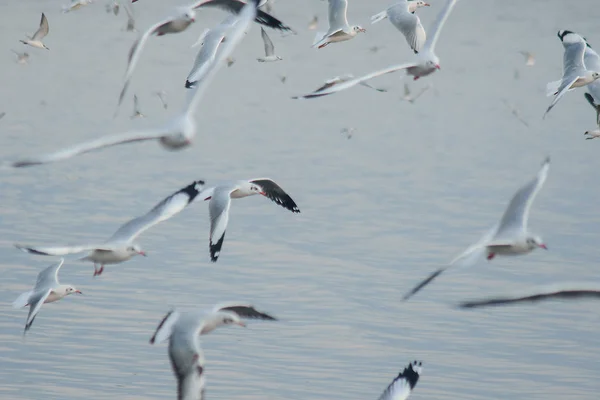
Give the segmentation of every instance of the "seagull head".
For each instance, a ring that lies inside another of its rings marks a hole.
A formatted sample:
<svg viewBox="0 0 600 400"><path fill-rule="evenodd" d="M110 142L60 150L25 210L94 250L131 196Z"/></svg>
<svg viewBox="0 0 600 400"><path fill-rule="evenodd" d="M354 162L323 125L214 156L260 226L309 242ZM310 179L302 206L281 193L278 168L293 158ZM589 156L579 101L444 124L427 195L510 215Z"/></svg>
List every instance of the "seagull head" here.
<svg viewBox="0 0 600 400"><path fill-rule="evenodd" d="M543 249L548 250L547 246L544 243L542 239L538 236L532 236L528 238L527 239L527 243L531 249L538 247Z"/></svg>
<svg viewBox="0 0 600 400"><path fill-rule="evenodd" d="M359 32L363 33L366 32L366 29L365 29L360 26L357 25L353 26L353 28L354 32L358 33Z"/></svg>
<svg viewBox="0 0 600 400"><path fill-rule="evenodd" d="M252 182L242 182L240 186L241 186L239 190L240 190L241 194L248 196L259 194L264 196L266 194L263 188L257 184Z"/></svg>
<svg viewBox="0 0 600 400"><path fill-rule="evenodd" d="M77 294L82 294L82 292L75 287L71 285L65 285L65 296L68 295L76 293Z"/></svg>
<svg viewBox="0 0 600 400"><path fill-rule="evenodd" d="M205 319L203 326L201 330L201 334L206 334L221 326L232 325L237 325L242 327L246 327L246 325L240 318L237 314L229 312L224 311L220 311L213 314L212 316Z"/></svg>
<svg viewBox="0 0 600 400"><path fill-rule="evenodd" d="M134 244L126 249L132 255L141 255L146 257L147 256L146 254L141 248L138 244Z"/></svg>

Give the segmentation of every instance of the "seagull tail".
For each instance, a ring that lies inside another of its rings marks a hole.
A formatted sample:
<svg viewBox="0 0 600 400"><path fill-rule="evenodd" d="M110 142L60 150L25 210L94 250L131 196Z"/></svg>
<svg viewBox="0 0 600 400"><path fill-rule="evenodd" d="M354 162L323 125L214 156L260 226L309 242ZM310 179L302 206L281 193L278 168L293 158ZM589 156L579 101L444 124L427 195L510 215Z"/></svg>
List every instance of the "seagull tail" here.
<svg viewBox="0 0 600 400"><path fill-rule="evenodd" d="M32 291L22 293L12 304L12 308L20 308L24 307L28 304Z"/></svg>
<svg viewBox="0 0 600 400"><path fill-rule="evenodd" d="M315 36L315 38L312 47L317 47L322 44L323 41L324 43L326 32L317 32Z"/></svg>
<svg viewBox="0 0 600 400"><path fill-rule="evenodd" d="M440 275L448 268L446 266L445 268L441 268L437 270L430 275L424 280L422 281L403 297L404 302L405 301L412 297L414 295Z"/></svg>
<svg viewBox="0 0 600 400"><path fill-rule="evenodd" d="M386 10L372 16L371 19L371 24L374 24L381 21L382 20L387 18L388 17L387 12L387 10Z"/></svg>
<svg viewBox="0 0 600 400"><path fill-rule="evenodd" d="M551 82L547 84L546 89L546 94L548 97L551 96L555 95L559 88L561 83L561 79L557 81Z"/></svg>

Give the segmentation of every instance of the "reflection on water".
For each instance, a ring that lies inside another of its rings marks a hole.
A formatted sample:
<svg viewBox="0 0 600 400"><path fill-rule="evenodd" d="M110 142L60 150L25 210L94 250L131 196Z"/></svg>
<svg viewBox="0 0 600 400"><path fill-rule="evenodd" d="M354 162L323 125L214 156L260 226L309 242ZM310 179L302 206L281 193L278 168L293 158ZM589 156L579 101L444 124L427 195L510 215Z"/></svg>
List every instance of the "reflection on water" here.
<svg viewBox="0 0 600 400"><path fill-rule="evenodd" d="M597 399L600 364L596 333L600 325L597 302L587 301L464 311L453 307L458 300L570 279L597 279L598 186L595 172L599 166L597 142L583 140L583 132L593 127L593 112L578 91L568 94L542 124L541 117L550 100L544 96L545 83L561 76L562 48L554 33L559 29L575 29L600 46L599 9L590 1L461 1L450 18L438 45L443 69L427 80L435 86L414 104L403 102L401 77L390 75L377 80L390 91L382 94L359 87L331 97L312 101L292 101L289 97L311 90L324 80L349 71L356 74L409 59L410 51L390 24L379 24L350 42L310 50L314 32L304 29L316 11L325 23L326 3L314 0L303 3L277 1L275 14L301 33L294 37L269 32L284 62L257 64L263 46L256 25L235 53L236 63L220 72L196 114L201 128L193 148L172 154L151 143L111 149L53 165L3 173L1 181L0 235L2 280L0 322L0 397L10 399L173 399L175 388L164 345L150 346L147 342L164 313L172 307L208 307L226 300L247 300L282 319L278 323L251 322L248 329L225 329L202 338L207 360L208 392L211 398L268 399L376 398L407 361L424 360L424 374L414 394L415 399L550 398ZM0 63L3 82L0 158L36 154L102 134L143 127L167 120L184 103L183 81L196 54L188 48L202 30L223 19L222 11L206 10L189 32L150 40L131 84L148 118L129 120L131 101L125 103L118 119L111 120L128 51L136 35L120 31L125 21L106 13L100 3L63 15L54 1L0 3L1 15L10 15L0 27L1 48L19 48L18 40L45 11L50 22L49 52L31 50L30 65L17 65L9 53ZM123 222L143 212L177 188L199 178L209 182L262 176L272 177L290 193L303 212L296 216L259 197L234 201L222 255L216 264L209 263L207 205L200 202L141 236L140 242L151 256L108 267L102 277L93 279L91 265L69 260L61 271L61 281L76 284L85 294L44 306L25 340L21 336L27 310L12 310L10 302L34 283L37 272L53 260L22 254L11 246L15 241L39 244L91 243L106 239ZM532 211L530 227L541 234L551 249L524 257L494 260L467 271L448 272L406 304L401 296L432 270L449 261L496 222L513 192L535 173L547 153L553 158L549 178ZM160 19L169 6L158 0L135 3L140 28ZM362 24L387 5L386 1L350 2L349 19ZM501 103L508 98L532 126L527 130ZM440 7L440 1L419 13L427 29ZM151 93L163 89L169 93L169 109L165 111ZM525 68L519 49L536 53L536 67ZM338 133L342 127L356 128L351 140ZM374 54L368 49L376 45L386 48ZM282 85L277 76L289 77Z"/></svg>

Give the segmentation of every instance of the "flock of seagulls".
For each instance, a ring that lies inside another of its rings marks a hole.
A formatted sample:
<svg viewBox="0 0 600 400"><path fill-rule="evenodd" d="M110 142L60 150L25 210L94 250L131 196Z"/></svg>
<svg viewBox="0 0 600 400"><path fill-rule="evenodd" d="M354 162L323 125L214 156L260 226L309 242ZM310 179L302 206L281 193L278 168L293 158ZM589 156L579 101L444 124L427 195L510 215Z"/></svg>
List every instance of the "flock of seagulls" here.
<svg viewBox="0 0 600 400"><path fill-rule="evenodd" d="M294 30L270 14L271 2L263 0L197 0L147 28L132 45L127 58L127 67L115 115L119 109L147 42L152 37L183 32L196 21L196 13L206 7L220 8L229 14L222 22L202 33L193 47L201 46L188 75L181 84L188 97L184 108L167 123L152 129L109 135L39 156L19 158L1 163L1 168L24 168L62 161L91 152L123 144L155 140L167 150L179 150L192 145L198 129L194 116L204 92L222 65L232 65L231 53L249 31L253 21L259 24L265 55L257 58L260 63L281 61L265 27L294 34ZM209 186L202 180L197 180L167 196L146 213L126 222L107 240L89 244L46 246L15 244L17 248L30 254L58 257L59 261L40 271L33 289L20 295L13 303L14 308L29 307L23 335L30 329L43 304L57 301L71 294L82 294L75 286L58 282L58 275L67 255L86 253L80 260L94 263L94 276L102 276L105 266L123 263L138 255L148 256L136 240L146 230L182 212L197 199L207 201L210 220L208 251L211 262L217 262L223 247L232 200L260 194L293 213L301 212L296 203L277 183L268 178L254 178ZM217 306L206 312L172 310L162 319L150 341L151 345L168 341L168 354L177 383L177 399L205 399L205 362L199 338L221 326L233 325L246 326L245 319L277 321L275 317L243 302ZM429 76L441 68L435 49L443 27L458 0L446 0L428 34L416 13L419 8L432 6L427 2L419 0L401 0L370 18L372 24L388 19L403 36L414 53L412 60L384 68L359 77L344 74L328 80L314 91L292 99L312 99L337 93L358 85L380 92L387 91L369 84L372 79L402 70L415 80ZM550 157L543 162L536 176L516 191L498 223L448 265L433 272L405 295L404 300L409 299L450 268L469 267L484 259L491 261L498 257L525 255L539 248L548 250L541 237L528 230L530 208L549 175ZM598 129L585 132L586 139L600 138L600 58L584 37L572 31L562 30L557 33L564 48L562 79L548 84L547 94L554 97L542 118L550 112L567 92L580 87L586 87L585 98L595 110ZM529 293L466 301L458 306L468 308L559 298L600 297L600 286L584 285L541 288ZM328 0L328 31L317 33L312 48L322 49L330 44L348 41L367 30L358 25L350 25L347 18L348 0ZM422 372L422 362L414 361L404 368L381 395L379 400L404 400L409 397ZM22 44L39 49L50 50L42 40L49 34L48 18L42 13L38 30ZM128 16L127 31L136 31L132 4L139 0L112 0L105 9L117 16L122 5ZM405 83L403 100L413 103L430 85L413 94ZM93 1L75 0L62 10L70 13ZM165 91L154 92L164 108L168 108ZM522 52L527 66L536 64L532 53ZM30 55L13 50L21 63L26 63ZM134 94L134 117L143 117ZM308 26L309 31L316 29L319 19L315 16ZM341 132L350 138L355 128L344 128ZM510 104L506 103L516 117L526 124Z"/></svg>

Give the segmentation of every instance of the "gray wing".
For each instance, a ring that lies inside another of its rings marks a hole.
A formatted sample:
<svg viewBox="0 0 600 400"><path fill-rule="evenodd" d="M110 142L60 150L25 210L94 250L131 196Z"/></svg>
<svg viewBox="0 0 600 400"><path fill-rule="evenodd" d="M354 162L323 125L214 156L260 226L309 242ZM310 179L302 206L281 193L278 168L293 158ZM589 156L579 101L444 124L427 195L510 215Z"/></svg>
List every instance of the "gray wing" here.
<svg viewBox="0 0 600 400"><path fill-rule="evenodd" d="M544 120L546 116L551 110L558 102L570 89L572 84L573 84L578 80L578 76L574 76L570 81L565 81L564 78L561 82L557 93L550 105L545 112L543 116Z"/></svg>
<svg viewBox="0 0 600 400"><path fill-rule="evenodd" d="M584 58L585 68L591 71L595 71L600 72L600 56L592 49L590 45L586 43ZM593 101L589 101L595 109L597 113L597 124L600 125L600 82L597 80L586 86L587 93L591 96ZM587 95L588 101L590 100Z"/></svg>
<svg viewBox="0 0 600 400"><path fill-rule="evenodd" d="M534 302L555 299L568 299L593 298L600 298L600 285L581 284L564 284L534 289L528 293L524 293L512 295L492 297L461 302L458 307L465 308L474 308L526 302Z"/></svg>
<svg viewBox="0 0 600 400"><path fill-rule="evenodd" d="M123 225L108 239L107 243L114 242L123 242L127 243L132 241L143 232L153 226L172 217L180 212L191 203L202 190L204 186L204 181L199 180L193 182L189 185L168 196L151 209L148 213L133 219Z"/></svg>
<svg viewBox="0 0 600 400"><path fill-rule="evenodd" d="M245 3L238 0L200 0L190 7L194 9L204 7L217 7L231 13L239 14L245 5L253 2ZM253 19L259 24L283 31L288 31L295 32L290 27L284 24L279 20L266 12L257 9Z"/></svg>
<svg viewBox="0 0 600 400"><path fill-rule="evenodd" d="M443 26L457 1L458 0L447 0L443 10L439 12L437 19L432 27L433 28L429 30L430 34L423 48L434 52L435 47Z"/></svg>
<svg viewBox="0 0 600 400"><path fill-rule="evenodd" d="M218 26L205 33L202 46L196 57L194 64L186 80L185 88L190 88L196 86L199 81L207 74L216 56L218 50L225 37L228 28L232 26L236 19L236 16L232 15L227 18Z"/></svg>
<svg viewBox="0 0 600 400"><path fill-rule="evenodd" d="M48 34L49 30L49 26L48 21L44 13L42 13L41 18L39 29L35 32L32 38L32 40L40 40L46 36Z"/></svg>
<svg viewBox="0 0 600 400"><path fill-rule="evenodd" d="M519 234L526 231L530 208L537 194L542 187L547 177L550 164L550 159L548 156L545 160L536 177L518 190L511 200L503 216L502 216L498 230L493 240L495 242L504 239L512 239L514 234Z"/></svg>
<svg viewBox="0 0 600 400"><path fill-rule="evenodd" d="M30 308L26 322L24 330L24 334L29 330L42 306L52 291L49 287L48 289L38 292L34 292L31 296L29 300Z"/></svg>
<svg viewBox="0 0 600 400"><path fill-rule="evenodd" d="M24 252L37 255L52 256L60 256L79 253L84 251L88 251L97 249L104 250L109 250L113 249L109 246L99 245L66 246L48 247L41 247L18 244L15 244L15 247Z"/></svg>
<svg viewBox="0 0 600 400"><path fill-rule="evenodd" d="M249 181L259 186L263 189L263 195L267 197L274 202L283 207L295 213L301 213L298 207L292 198L276 183L272 180L268 178L258 178Z"/></svg>
<svg viewBox="0 0 600 400"><path fill-rule="evenodd" d="M223 243L228 222L230 205L231 203L230 194L232 190L229 188L216 188L213 193L209 205L210 227L209 248L211 261L216 262L219 256Z"/></svg>
<svg viewBox="0 0 600 400"><path fill-rule="evenodd" d="M172 369L177 381L177 400L204 400L205 392L204 356L199 344L199 335L195 329L176 329L169 341L169 346L168 353Z"/></svg>
<svg viewBox="0 0 600 400"><path fill-rule="evenodd" d="M273 43L267 34L263 27L261 27L261 35L264 43L265 53L266 57L274 55L274 47Z"/></svg>
<svg viewBox="0 0 600 400"><path fill-rule="evenodd" d="M60 269L64 262L64 259L62 259L57 263L53 264L43 270L38 274L36 283L34 287L34 292L38 292L49 288L53 288L54 286L59 285L58 276L59 269Z"/></svg>
<svg viewBox="0 0 600 400"><path fill-rule="evenodd" d="M217 305L213 311L216 312L223 311L227 311L232 312L236 314L241 318L253 319L270 320L276 321L278 319L268 314L257 310L253 305L245 303L229 303L227 304Z"/></svg>
<svg viewBox="0 0 600 400"><path fill-rule="evenodd" d="M418 361L415 361L410 363L407 367L402 370L381 395L378 400L407 400L417 383L422 372L422 362Z"/></svg>
<svg viewBox="0 0 600 400"><path fill-rule="evenodd" d="M348 1L346 0L329 0L328 16L329 20L330 31L334 31L348 27L347 15Z"/></svg>
<svg viewBox="0 0 600 400"><path fill-rule="evenodd" d="M162 319L150 340L150 344L160 343L169 338L170 338L175 326L179 320L181 313L176 310L172 310L166 314L164 318Z"/></svg>
<svg viewBox="0 0 600 400"><path fill-rule="evenodd" d="M420 51L426 41L426 33L422 25L419 17L415 14L409 12L406 2L394 5L387 10L388 20L403 34L412 50L416 52Z"/></svg>
<svg viewBox="0 0 600 400"><path fill-rule="evenodd" d="M17 160L9 163L8 165L14 168L27 167L61 161L79 155L117 145L142 141L155 140L163 136L167 133L163 128L151 130L130 132L104 136L94 140L67 148L56 152L41 156Z"/></svg>
<svg viewBox="0 0 600 400"><path fill-rule="evenodd" d="M584 40L579 35L572 33L566 35L562 43L564 47L563 64L563 76L561 86L558 91L560 91L564 85L571 81L573 77L578 77L585 74L586 67L584 63L584 56L586 45Z"/></svg>

